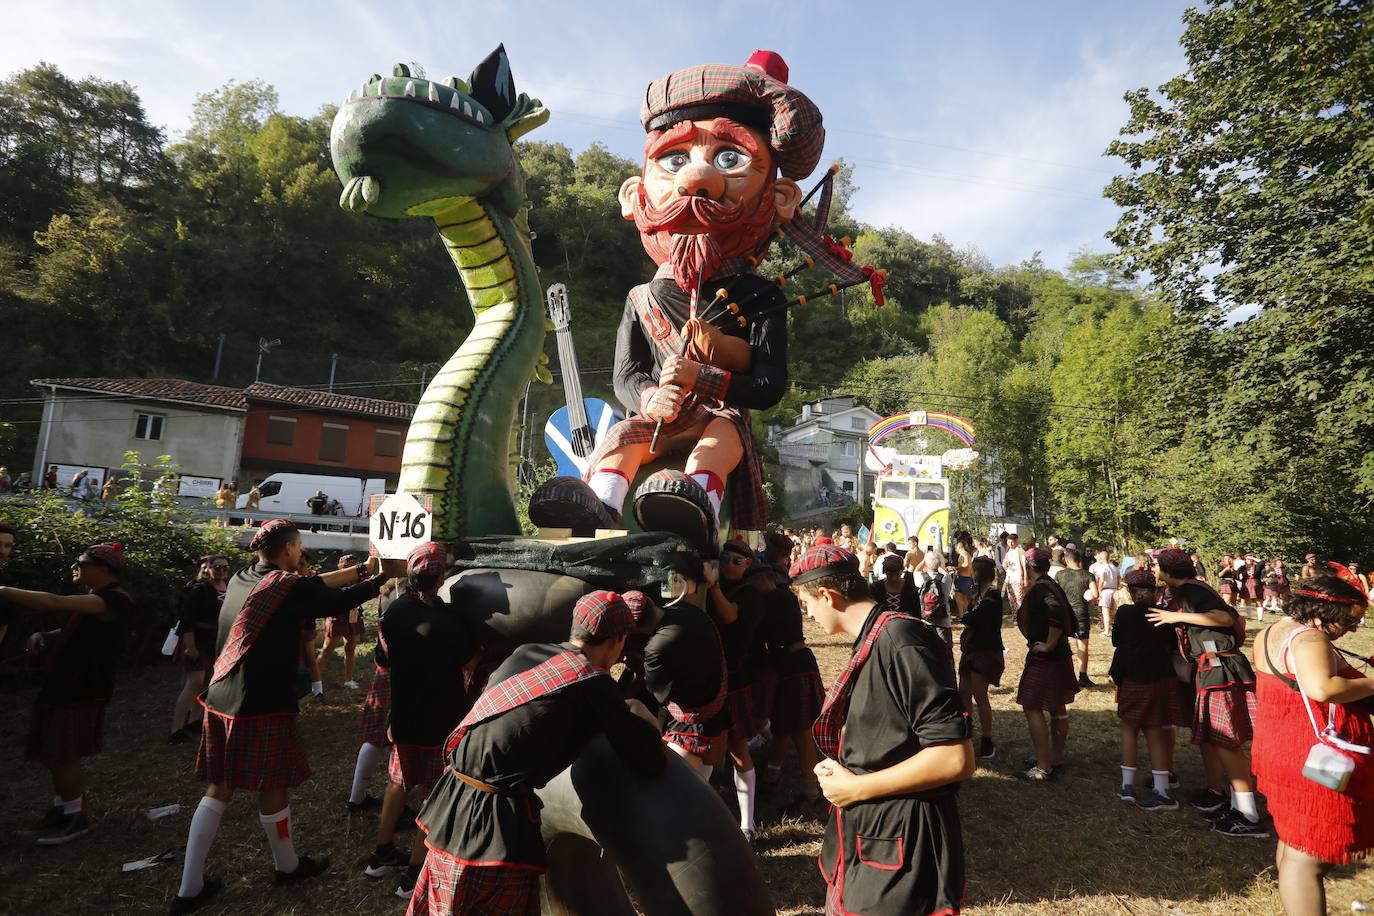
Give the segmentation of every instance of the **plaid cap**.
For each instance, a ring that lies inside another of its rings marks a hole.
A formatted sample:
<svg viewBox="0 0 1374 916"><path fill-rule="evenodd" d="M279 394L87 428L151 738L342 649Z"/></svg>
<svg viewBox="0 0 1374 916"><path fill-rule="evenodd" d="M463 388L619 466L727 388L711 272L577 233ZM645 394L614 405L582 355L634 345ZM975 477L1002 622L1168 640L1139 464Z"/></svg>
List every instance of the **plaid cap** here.
<svg viewBox="0 0 1374 916"><path fill-rule="evenodd" d="M294 524L288 520L280 518L276 518L263 523L254 535L249 544L250 550L258 550L269 536L279 531L286 530L294 531L298 530Z"/></svg>
<svg viewBox="0 0 1374 916"><path fill-rule="evenodd" d="M575 605L573 615L574 623L584 631L599 639L612 639L629 633L634 627L634 615L621 595L613 591L599 590L583 596Z"/></svg>
<svg viewBox="0 0 1374 916"><path fill-rule="evenodd" d="M412 549L407 558L407 568L409 572L420 576L442 575L447 566L447 550L444 545L434 542L427 542Z"/></svg>
<svg viewBox="0 0 1374 916"><path fill-rule="evenodd" d="M747 558L753 558L753 552L746 542L739 538L734 538L726 542L721 548L722 552L732 552Z"/></svg>
<svg viewBox="0 0 1374 916"><path fill-rule="evenodd" d="M89 547L83 553L94 560L103 564L115 572L122 571L125 567L126 563L121 544L116 543L110 544L101 544Z"/></svg>
<svg viewBox="0 0 1374 916"><path fill-rule="evenodd" d="M650 599L640 590L631 590L620 594L621 599L629 609L636 624L641 620L650 603Z"/></svg>
<svg viewBox="0 0 1374 916"><path fill-rule="evenodd" d="M896 554L884 556L882 560L882 570L885 575L891 572L900 571L904 565L904 559Z"/></svg>
<svg viewBox="0 0 1374 916"><path fill-rule="evenodd" d="M639 115L646 132L663 129L679 121L726 117L766 131L780 171L786 178L801 180L815 170L824 145L825 133L819 108L807 97L773 74L786 75L786 65L775 53L765 60L762 56L770 52L757 52L745 66L713 64L694 66L664 76L648 85Z"/></svg>
<svg viewBox="0 0 1374 916"><path fill-rule="evenodd" d="M1129 587L1150 588L1154 588L1157 583L1155 575L1149 569L1133 568L1124 577L1125 584Z"/></svg>
<svg viewBox="0 0 1374 916"><path fill-rule="evenodd" d="M818 545L810 549L791 567L789 574L794 586L829 576L860 576L858 559L848 550L832 545Z"/></svg>
<svg viewBox="0 0 1374 916"><path fill-rule="evenodd" d="M1155 559L1161 569L1166 573L1173 576L1183 578L1193 578L1195 571L1191 558L1188 553L1178 548L1170 547L1158 552Z"/></svg>
<svg viewBox="0 0 1374 916"><path fill-rule="evenodd" d="M1051 550L1041 547L1036 547L1029 550L1026 555L1028 565L1037 569L1047 569L1051 563L1053 555Z"/></svg>

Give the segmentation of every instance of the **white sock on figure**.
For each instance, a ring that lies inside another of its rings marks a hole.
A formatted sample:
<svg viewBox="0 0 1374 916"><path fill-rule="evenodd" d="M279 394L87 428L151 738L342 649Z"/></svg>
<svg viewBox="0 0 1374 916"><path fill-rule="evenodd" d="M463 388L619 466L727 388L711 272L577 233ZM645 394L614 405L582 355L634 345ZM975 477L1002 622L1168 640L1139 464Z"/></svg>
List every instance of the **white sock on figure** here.
<svg viewBox="0 0 1374 916"><path fill-rule="evenodd" d="M588 480L588 484L597 497L606 505L617 512L621 511L630 486L630 480L619 471L602 469L594 472Z"/></svg>
<svg viewBox="0 0 1374 916"><path fill-rule="evenodd" d="M194 897L200 893L204 885L204 869L208 854L220 826L222 816L227 807L225 803L205 795L193 815L189 830L184 860L183 873L178 895L187 898Z"/></svg>
<svg viewBox="0 0 1374 916"><path fill-rule="evenodd" d="M369 742L363 742L360 746L355 767L355 772L348 802L354 804L360 803L365 799L368 782L388 757L389 748Z"/></svg>
<svg viewBox="0 0 1374 916"><path fill-rule="evenodd" d="M299 864L299 859L294 850L291 834L290 808L287 806L277 813L269 815L258 815L266 836L272 853L276 870L285 873L294 872Z"/></svg>
<svg viewBox="0 0 1374 916"><path fill-rule="evenodd" d="M741 830L745 832L753 832L754 826L756 772L752 769L746 772L734 771L734 781L740 813L740 822Z"/></svg>
<svg viewBox="0 0 1374 916"><path fill-rule="evenodd" d="M720 511L723 499L723 492L724 484L720 477L709 471L700 471L688 476L696 483L706 492L718 524Z"/></svg>

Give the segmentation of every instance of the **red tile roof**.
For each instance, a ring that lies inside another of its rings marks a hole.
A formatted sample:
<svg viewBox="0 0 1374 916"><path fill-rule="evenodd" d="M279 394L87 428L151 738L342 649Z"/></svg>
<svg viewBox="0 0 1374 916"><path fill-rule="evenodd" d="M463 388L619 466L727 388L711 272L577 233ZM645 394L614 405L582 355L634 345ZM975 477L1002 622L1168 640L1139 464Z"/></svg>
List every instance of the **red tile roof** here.
<svg viewBox="0 0 1374 916"><path fill-rule="evenodd" d="M193 404L239 411L247 410L247 401L241 389L199 383L176 379L92 378L46 378L32 380L31 384L43 388L56 387L102 394L119 395L126 399L132 398Z"/></svg>
<svg viewBox="0 0 1374 916"><path fill-rule="evenodd" d="M324 391L279 386L258 382L243 390L243 394L250 401L264 401L274 403L288 404L338 413L394 420L409 420L415 412L416 405L412 403L391 401L332 393Z"/></svg>
<svg viewBox="0 0 1374 916"><path fill-rule="evenodd" d="M31 385L42 388L52 387L121 397L125 399L142 399L199 405L244 412L251 401L285 404L334 413L402 421L409 420L415 412L415 404L339 394L316 390L255 383L243 389L205 384L175 379L67 378L32 379Z"/></svg>

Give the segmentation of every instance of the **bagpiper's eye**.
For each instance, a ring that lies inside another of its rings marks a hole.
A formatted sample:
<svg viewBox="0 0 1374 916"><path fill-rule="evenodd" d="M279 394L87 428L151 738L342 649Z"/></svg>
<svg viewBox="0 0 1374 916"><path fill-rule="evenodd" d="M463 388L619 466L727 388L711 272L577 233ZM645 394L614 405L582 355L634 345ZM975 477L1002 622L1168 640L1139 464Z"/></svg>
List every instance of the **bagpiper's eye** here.
<svg viewBox="0 0 1374 916"><path fill-rule="evenodd" d="M670 173L676 173L689 162L689 156L683 152L673 152L660 157L657 161L662 168Z"/></svg>
<svg viewBox="0 0 1374 916"><path fill-rule="evenodd" d="M718 169L725 170L732 170L747 164L749 161L748 157L744 155L737 150L731 149L723 149L715 155L715 164Z"/></svg>

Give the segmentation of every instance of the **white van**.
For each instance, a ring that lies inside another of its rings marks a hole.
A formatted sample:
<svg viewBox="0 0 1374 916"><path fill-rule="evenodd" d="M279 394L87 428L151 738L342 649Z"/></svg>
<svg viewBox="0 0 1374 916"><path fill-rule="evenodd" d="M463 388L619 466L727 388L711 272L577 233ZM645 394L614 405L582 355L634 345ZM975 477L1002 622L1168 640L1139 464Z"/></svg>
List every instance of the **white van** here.
<svg viewBox="0 0 1374 916"><path fill-rule="evenodd" d="M268 476L257 485L261 496L259 511L287 514L311 514L306 502L321 490L331 501L336 500L343 505L343 516L355 517L366 515L368 495L386 493L385 479L279 473L275 473ZM239 495L238 508L244 508L248 499L246 492Z"/></svg>

